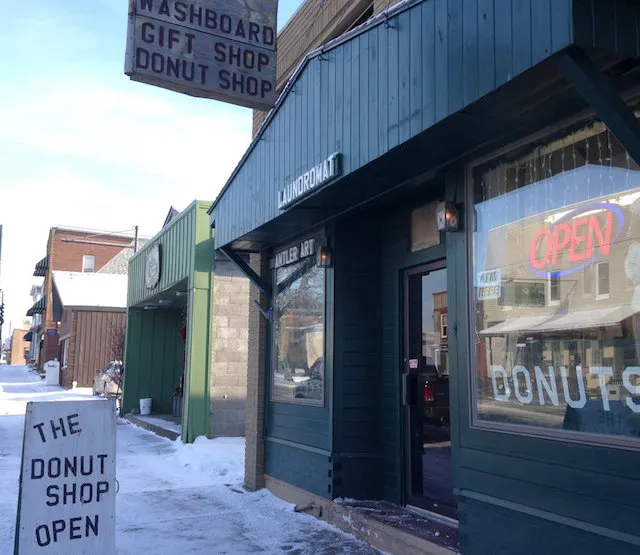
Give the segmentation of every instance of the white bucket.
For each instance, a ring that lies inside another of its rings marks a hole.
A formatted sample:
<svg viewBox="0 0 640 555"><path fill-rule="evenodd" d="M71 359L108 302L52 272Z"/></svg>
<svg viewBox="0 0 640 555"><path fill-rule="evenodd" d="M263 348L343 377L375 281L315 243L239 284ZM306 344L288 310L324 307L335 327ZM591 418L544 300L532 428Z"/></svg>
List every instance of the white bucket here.
<svg viewBox="0 0 640 555"><path fill-rule="evenodd" d="M140 413L140 415L150 415L151 413L152 399L150 398L146 398L142 399L139 399Z"/></svg>

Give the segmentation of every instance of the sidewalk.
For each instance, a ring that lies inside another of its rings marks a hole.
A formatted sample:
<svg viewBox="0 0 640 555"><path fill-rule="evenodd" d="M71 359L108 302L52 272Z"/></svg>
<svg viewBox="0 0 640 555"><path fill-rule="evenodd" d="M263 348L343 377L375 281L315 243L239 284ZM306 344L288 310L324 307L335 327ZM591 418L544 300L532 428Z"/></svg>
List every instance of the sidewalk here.
<svg viewBox="0 0 640 555"><path fill-rule="evenodd" d="M378 551L312 516L294 512L293 506L278 499L265 489L251 494L242 488L244 461L244 439L238 438L208 440L199 437L194 444L184 445L179 440L171 441L119 419L117 429L117 478L120 486L117 501L117 555L138 555L145 553L156 555L239 554L246 553L332 555L344 554L375 555ZM24 367L0 367L0 554L12 554L25 405L27 401L53 401L67 399L95 400L86 394L46 386L38 376Z"/></svg>

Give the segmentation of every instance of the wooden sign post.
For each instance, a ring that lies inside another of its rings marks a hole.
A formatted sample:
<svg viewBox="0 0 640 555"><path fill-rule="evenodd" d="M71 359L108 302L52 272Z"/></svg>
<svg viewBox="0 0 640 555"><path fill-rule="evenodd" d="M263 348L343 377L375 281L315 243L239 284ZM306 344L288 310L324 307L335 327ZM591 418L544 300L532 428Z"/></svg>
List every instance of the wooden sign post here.
<svg viewBox="0 0 640 555"><path fill-rule="evenodd" d="M14 555L49 555L90 554L111 555L115 554L115 498L116 490L115 439L116 423L114 401L102 399L98 400L27 403L26 411L15 540Z"/></svg>

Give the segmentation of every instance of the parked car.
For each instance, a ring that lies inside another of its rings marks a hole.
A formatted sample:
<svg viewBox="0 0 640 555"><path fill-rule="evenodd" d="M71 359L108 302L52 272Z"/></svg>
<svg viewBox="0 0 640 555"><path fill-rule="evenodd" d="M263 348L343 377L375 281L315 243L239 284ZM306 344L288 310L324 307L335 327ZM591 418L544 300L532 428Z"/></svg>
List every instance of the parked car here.
<svg viewBox="0 0 640 555"><path fill-rule="evenodd" d="M96 370L93 385L93 394L97 396L119 396L122 389L122 382L124 369L121 361L111 361L102 369Z"/></svg>

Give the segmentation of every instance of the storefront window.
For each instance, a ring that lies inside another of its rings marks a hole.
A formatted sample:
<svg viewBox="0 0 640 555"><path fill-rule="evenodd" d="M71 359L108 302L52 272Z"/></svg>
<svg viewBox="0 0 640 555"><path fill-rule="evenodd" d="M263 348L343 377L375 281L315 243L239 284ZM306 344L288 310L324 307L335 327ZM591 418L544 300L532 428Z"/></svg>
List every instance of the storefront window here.
<svg viewBox="0 0 640 555"><path fill-rule="evenodd" d="M475 321L474 350L476 361L475 424L488 426L534 426L543 435L573 434L596 441L612 441L601 436L640 437L640 169L603 123L594 122L566 136L537 148L476 168L474 179L475 227L473 245L473 287L472 316Z"/></svg>
<svg viewBox="0 0 640 555"><path fill-rule="evenodd" d="M272 394L273 400L322 405L324 397L324 325L325 303L325 270L316 265L315 239L310 239L277 254L275 274L276 289L274 307L273 331L275 352L272 374Z"/></svg>

